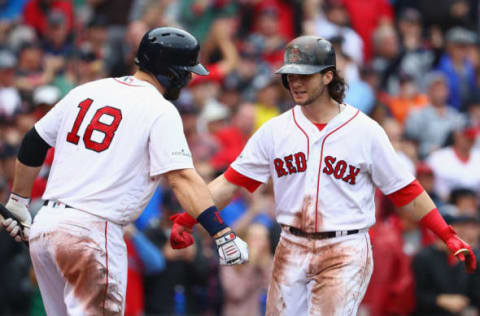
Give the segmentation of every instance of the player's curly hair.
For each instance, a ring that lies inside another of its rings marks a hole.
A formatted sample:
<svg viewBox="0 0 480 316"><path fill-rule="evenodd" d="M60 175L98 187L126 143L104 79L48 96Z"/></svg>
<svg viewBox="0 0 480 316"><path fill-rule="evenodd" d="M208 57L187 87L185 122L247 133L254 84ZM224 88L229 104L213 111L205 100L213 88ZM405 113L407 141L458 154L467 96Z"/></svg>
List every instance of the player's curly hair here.
<svg viewBox="0 0 480 316"><path fill-rule="evenodd" d="M332 98L339 103L343 103L344 97L345 99L345 94L347 87L347 85L343 77L340 76L340 75L335 68L331 68L325 71L326 72L331 70L333 74L333 78L331 82L327 86L330 97Z"/></svg>

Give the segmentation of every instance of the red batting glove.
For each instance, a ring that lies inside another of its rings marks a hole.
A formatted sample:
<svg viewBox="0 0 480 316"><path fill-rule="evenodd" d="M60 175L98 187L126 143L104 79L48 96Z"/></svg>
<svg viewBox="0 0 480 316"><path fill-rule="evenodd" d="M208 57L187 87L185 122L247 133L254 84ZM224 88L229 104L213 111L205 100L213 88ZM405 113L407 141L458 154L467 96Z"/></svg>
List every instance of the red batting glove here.
<svg viewBox="0 0 480 316"><path fill-rule="evenodd" d="M173 223L170 235L170 244L173 249L181 249L186 248L190 246L194 243L194 239L191 233L194 225L198 222L187 213L183 213L179 214L171 215L170 219Z"/></svg>
<svg viewBox="0 0 480 316"><path fill-rule="evenodd" d="M470 245L458 237L458 236L451 226L449 226L441 232L441 237L445 242L447 246L454 256L455 256L462 262L464 262L468 273L473 273L475 270L477 265L476 260L475 254L474 254Z"/></svg>
<svg viewBox="0 0 480 316"><path fill-rule="evenodd" d="M433 231L439 238L443 240L453 255L457 257L460 261L464 262L468 273L473 273L477 266L475 254L474 254L470 245L458 237L458 236L451 226L447 225L445 221L436 208L435 208L423 217L420 222L421 225L426 227Z"/></svg>

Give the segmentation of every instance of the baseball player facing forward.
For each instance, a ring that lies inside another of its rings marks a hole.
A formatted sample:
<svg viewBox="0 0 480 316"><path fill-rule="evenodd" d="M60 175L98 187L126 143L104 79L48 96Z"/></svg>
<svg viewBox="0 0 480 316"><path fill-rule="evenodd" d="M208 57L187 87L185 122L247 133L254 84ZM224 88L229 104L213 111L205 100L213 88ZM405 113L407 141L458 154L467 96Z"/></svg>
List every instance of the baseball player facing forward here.
<svg viewBox="0 0 480 316"><path fill-rule="evenodd" d="M303 36L293 40L286 48L283 66L277 71L296 104L292 109L265 123L249 140L242 152L225 173L214 180L208 185L217 206L222 208L229 203L238 187L243 187L252 192L262 183L273 180L276 218L283 228L280 241L276 249L266 311L267 315L355 315L366 290L373 268L371 245L367 231L375 222L374 192L377 187L400 207L438 235L458 258L465 262L468 272L476 268L476 259L469 245L460 239L452 228L446 224L430 198L413 176L406 171L391 145L384 131L377 123L355 108L342 102L346 85L335 69L335 53L330 41L314 36ZM192 227L195 221L185 214L174 219L171 239L180 245L184 239L185 227Z"/></svg>
<svg viewBox="0 0 480 316"><path fill-rule="evenodd" d="M157 28L146 33L139 46L136 62L140 69L132 76L104 79L84 84L74 89L27 133L20 148L12 193L6 206L12 217L2 221L7 230L16 240L29 239L31 258L46 310L48 315L123 315L127 280L127 253L123 238L122 227L136 219L146 205L159 182L159 176L164 174L182 206L201 223L216 240L221 264L238 264L248 260L247 246L221 221L206 185L194 169L178 111L168 100L176 99L180 91L190 80L192 71L202 76L209 73L198 61L199 43L190 33L174 28ZM44 197L45 202L29 231L27 226L32 222L27 208L33 183L49 147L55 147L55 156Z"/></svg>

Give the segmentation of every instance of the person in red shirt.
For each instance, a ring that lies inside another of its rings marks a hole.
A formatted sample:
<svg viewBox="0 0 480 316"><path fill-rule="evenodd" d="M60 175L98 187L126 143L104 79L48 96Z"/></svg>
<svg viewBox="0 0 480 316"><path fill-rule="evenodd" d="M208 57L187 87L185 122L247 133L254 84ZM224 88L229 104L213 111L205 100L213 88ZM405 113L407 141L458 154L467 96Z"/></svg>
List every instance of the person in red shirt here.
<svg viewBox="0 0 480 316"><path fill-rule="evenodd" d="M231 125L220 130L214 135L217 139L220 147L217 153L212 157L211 164L218 170L224 170L231 164L240 153L254 129L255 125L255 106L250 103L245 103L240 105L236 112L232 118Z"/></svg>
<svg viewBox="0 0 480 316"><path fill-rule="evenodd" d="M30 26L35 29L38 34L43 37L46 33L48 28L48 14L52 11L61 11L64 15L66 19L66 24L65 26L70 34L73 28L74 18L72 2L65 0L32 0L26 4L23 15L24 23Z"/></svg>
<svg viewBox="0 0 480 316"><path fill-rule="evenodd" d="M362 37L364 44L364 60L368 61L372 56L373 51L372 38L373 31L380 25L385 23L390 24L393 20L393 10L391 5L388 0L341 0L349 13L352 26L357 33Z"/></svg>

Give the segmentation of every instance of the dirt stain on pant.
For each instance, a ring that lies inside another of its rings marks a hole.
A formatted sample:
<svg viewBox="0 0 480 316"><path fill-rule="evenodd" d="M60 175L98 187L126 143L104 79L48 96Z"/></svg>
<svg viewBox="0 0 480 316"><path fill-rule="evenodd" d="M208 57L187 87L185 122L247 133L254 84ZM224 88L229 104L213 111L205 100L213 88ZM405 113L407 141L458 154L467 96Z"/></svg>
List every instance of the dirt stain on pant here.
<svg viewBox="0 0 480 316"><path fill-rule="evenodd" d="M283 295L281 287L283 285L289 284L289 271L298 268L299 263L298 259L304 258L308 252L308 246L295 243L282 237L275 251L272 273L267 297L266 312L266 316L279 316L285 314L286 306L285 298Z"/></svg>
<svg viewBox="0 0 480 316"><path fill-rule="evenodd" d="M105 250L101 247L93 240L87 237L74 236L69 234L61 233L61 236L55 236L56 241L59 241L55 248L55 258L59 268L64 278L70 285L73 289L75 298L82 304L86 315L122 315L123 303L123 299L118 284L115 284L110 278L107 282L107 266Z"/></svg>
<svg viewBox="0 0 480 316"><path fill-rule="evenodd" d="M289 236L286 227L275 253L273 271L267 299L266 316L278 316L295 311L303 315L330 315L335 316L354 315L366 290L372 270L372 262L370 246L366 236L329 243L328 240L315 240L301 237ZM303 300L306 304L302 308Z"/></svg>

